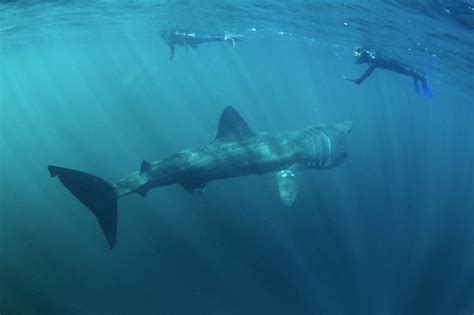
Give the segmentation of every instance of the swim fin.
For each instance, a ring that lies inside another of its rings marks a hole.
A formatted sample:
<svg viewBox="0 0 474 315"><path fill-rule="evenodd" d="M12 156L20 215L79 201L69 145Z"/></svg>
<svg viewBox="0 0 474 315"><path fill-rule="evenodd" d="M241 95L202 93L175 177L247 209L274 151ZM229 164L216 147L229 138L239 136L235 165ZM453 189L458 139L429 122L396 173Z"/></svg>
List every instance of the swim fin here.
<svg viewBox="0 0 474 315"><path fill-rule="evenodd" d="M414 79L413 83L416 94L419 95L420 93L419 84L418 80Z"/></svg>
<svg viewBox="0 0 474 315"><path fill-rule="evenodd" d="M424 84L422 84L422 88L424 92L425 95L429 97L432 97L433 95L431 90L426 83Z"/></svg>

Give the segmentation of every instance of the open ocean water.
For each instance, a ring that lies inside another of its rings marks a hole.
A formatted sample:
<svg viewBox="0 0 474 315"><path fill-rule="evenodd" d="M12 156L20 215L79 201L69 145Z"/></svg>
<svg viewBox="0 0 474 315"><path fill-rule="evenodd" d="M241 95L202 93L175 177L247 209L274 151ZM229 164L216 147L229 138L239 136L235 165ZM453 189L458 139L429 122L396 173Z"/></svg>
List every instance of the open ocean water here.
<svg viewBox="0 0 474 315"><path fill-rule="evenodd" d="M474 1L449 0L253 1L248 0L194 1L0 1L0 314L192 314L469 315L474 313ZM279 197L274 173L209 182L204 195L194 198L178 185L152 190L145 199L136 194L120 199L117 246L111 251L92 213L54 179L50 179L46 166L52 164L83 170L115 183L140 167L141 160L156 161L184 149L203 145L213 140L220 114L227 104L236 108L254 131L278 132L323 123L353 120L348 159L334 170L307 170L294 206L285 208ZM424 71L434 96L416 95L410 78L379 69L360 87L341 78L360 76L368 66L354 64L352 48L363 45ZM159 35L160 30L178 27L200 33L242 35L235 48L225 43L205 43L196 49L177 47L174 61L169 60L169 49Z"/></svg>

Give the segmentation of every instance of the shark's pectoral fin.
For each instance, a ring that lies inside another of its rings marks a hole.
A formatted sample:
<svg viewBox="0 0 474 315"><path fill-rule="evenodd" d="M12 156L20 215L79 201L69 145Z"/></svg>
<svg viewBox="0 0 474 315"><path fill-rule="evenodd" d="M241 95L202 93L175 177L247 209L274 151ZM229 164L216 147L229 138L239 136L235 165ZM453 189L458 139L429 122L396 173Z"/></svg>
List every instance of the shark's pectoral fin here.
<svg viewBox="0 0 474 315"><path fill-rule="evenodd" d="M144 160L143 159L140 169L140 175L141 175L146 172L149 171L152 165L152 164Z"/></svg>
<svg viewBox="0 0 474 315"><path fill-rule="evenodd" d="M191 196L195 197L200 195L205 191L205 187L207 183L208 182L202 182L196 183L192 182L194 183L180 183L180 184Z"/></svg>
<svg viewBox="0 0 474 315"><path fill-rule="evenodd" d="M299 170L301 167L295 163L293 166L288 169L280 171L276 173L278 187L280 196L283 202L287 206L291 206L295 200L300 186L300 174Z"/></svg>
<svg viewBox="0 0 474 315"><path fill-rule="evenodd" d="M218 130L215 139L218 140L240 140L253 137L255 136L255 133L251 130L246 122L234 108L229 106L224 109L221 115L218 126Z"/></svg>

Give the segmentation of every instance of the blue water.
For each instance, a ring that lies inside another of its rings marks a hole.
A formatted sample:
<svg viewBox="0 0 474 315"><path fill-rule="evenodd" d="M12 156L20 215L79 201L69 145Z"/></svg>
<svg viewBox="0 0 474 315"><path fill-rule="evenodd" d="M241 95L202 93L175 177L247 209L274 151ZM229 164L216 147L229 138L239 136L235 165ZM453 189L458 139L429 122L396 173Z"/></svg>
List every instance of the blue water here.
<svg viewBox="0 0 474 315"><path fill-rule="evenodd" d="M468 315L474 313L474 81L473 1L388 1L101 1L5 1L0 4L0 221L0 314L289 314ZM142 160L154 161L184 149L209 143L215 135L219 116L227 104L235 107L255 131L275 132L352 119L355 124L349 138L349 157L340 167L325 171L307 171L295 205L287 209L279 199L274 173L210 182L204 194L194 199L178 185L152 190L145 199L135 194L119 200L118 245L111 252L92 214L47 172L46 165L55 164L85 171L115 182L139 168ZM367 67L353 64L352 49L358 45L370 46L390 57L413 65L425 72L434 97L417 96L409 78L379 69L360 87L340 78L360 76ZM158 35L159 30L178 26L203 32L239 34L243 36L235 49L224 43L205 44L193 51L178 46L174 62L169 62L169 51Z"/></svg>

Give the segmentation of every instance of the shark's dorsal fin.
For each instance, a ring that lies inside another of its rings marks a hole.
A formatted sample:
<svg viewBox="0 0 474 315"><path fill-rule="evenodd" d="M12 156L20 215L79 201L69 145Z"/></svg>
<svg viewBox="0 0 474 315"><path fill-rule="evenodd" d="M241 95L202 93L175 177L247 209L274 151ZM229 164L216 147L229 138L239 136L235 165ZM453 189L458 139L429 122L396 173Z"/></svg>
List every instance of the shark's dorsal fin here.
<svg viewBox="0 0 474 315"><path fill-rule="evenodd" d="M255 133L251 130L247 124L237 111L233 107L229 106L225 108L220 117L217 134L215 139L218 140L222 139L227 140L240 140L256 136Z"/></svg>

